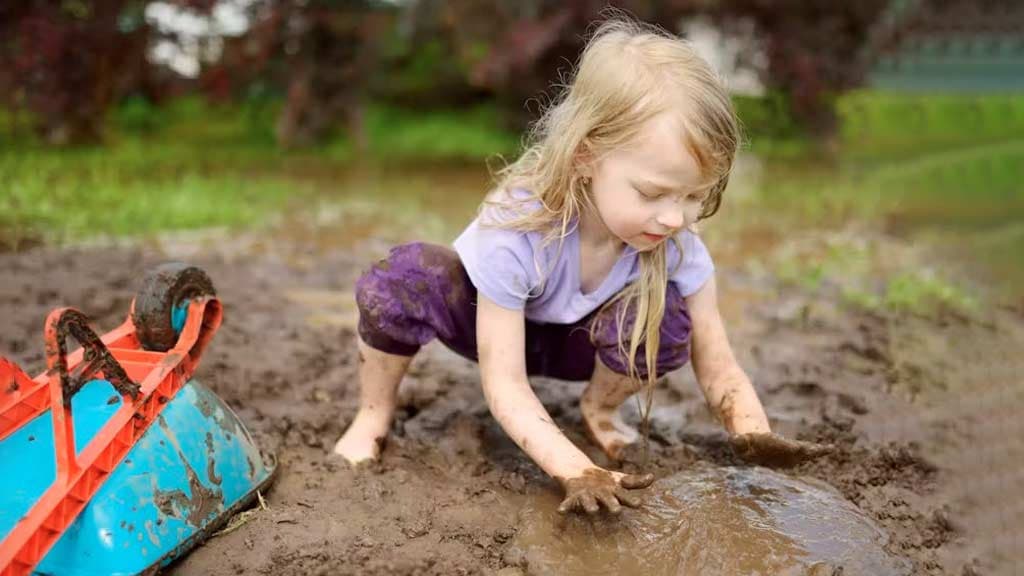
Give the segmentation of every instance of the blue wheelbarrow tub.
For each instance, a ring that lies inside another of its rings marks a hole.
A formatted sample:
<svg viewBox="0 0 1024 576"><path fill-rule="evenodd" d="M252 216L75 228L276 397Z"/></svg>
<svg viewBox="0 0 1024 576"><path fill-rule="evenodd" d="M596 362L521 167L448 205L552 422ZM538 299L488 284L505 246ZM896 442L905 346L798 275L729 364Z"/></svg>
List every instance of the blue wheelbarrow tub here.
<svg viewBox="0 0 1024 576"><path fill-rule="evenodd" d="M165 566L191 549L251 502L258 490L267 488L277 468L273 457L262 454L236 414L216 395L193 378L183 386L113 472L36 569L36 573L69 576L136 574L158 566ZM48 410L0 442L0 539L5 537L55 479L52 417ZM121 397L106 380L91 380L72 399L76 443L79 453L121 405Z"/></svg>

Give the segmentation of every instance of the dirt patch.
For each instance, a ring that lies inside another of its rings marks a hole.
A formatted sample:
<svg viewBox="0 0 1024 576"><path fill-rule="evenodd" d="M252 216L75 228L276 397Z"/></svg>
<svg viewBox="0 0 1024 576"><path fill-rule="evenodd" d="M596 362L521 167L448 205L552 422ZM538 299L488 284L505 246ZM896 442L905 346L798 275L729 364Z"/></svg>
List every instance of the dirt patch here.
<svg viewBox="0 0 1024 576"><path fill-rule="evenodd" d="M318 251L303 245L274 246L262 238L249 246L191 243L163 246L33 250L0 254L5 279L0 288L0 352L35 374L43 368L42 326L49 310L72 304L90 316L99 332L120 324L145 268L168 258L182 258L207 270L224 302L224 324L205 356L197 376L238 412L259 444L278 453L282 471L267 497L268 507L238 529L209 541L171 569L180 574L435 574L530 573L527 561L512 545L525 504L560 491L506 437L487 412L474 366L437 345L428 346L415 361L401 391L402 405L381 463L353 471L326 454L356 411L358 358L353 342L354 313L349 294L359 272L387 251L384 245L369 245L357 252ZM742 363L754 379L776 430L792 437L836 443L837 452L791 472L829 483L889 533L888 551L911 562L920 574L1009 574L1022 559L1013 527L1020 517L1021 425L1016 417L1024 405L1019 379L1024 319L1007 311L984 318L885 318L852 312L831 301L769 286L743 286L751 279L722 267L723 301L732 285L751 293L729 321L731 338ZM738 465L721 427L710 418L688 367L658 387L651 419L650 471L661 478L703 462L713 465ZM597 463L608 463L586 438L577 407L583 384L538 379L534 386L555 420ZM639 472L637 452L626 454L622 470ZM637 424L638 414L630 401L625 421Z"/></svg>

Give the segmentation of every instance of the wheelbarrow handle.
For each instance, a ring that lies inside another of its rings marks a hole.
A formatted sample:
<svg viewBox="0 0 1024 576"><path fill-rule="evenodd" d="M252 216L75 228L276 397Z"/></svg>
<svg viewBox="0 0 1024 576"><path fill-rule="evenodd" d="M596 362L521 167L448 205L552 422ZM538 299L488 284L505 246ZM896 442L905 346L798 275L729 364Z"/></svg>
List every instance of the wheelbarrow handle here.
<svg viewBox="0 0 1024 576"><path fill-rule="evenodd" d="M61 385L63 402L66 407L70 406L72 396L97 374L102 373L105 379L123 396L129 396L134 400L138 398L140 391L139 385L131 380L124 369L95 332L89 326L87 317L81 312L73 308L60 308L51 312L47 319L45 333L48 374L58 373ZM83 348L82 362L69 373L67 358L67 336L73 337Z"/></svg>

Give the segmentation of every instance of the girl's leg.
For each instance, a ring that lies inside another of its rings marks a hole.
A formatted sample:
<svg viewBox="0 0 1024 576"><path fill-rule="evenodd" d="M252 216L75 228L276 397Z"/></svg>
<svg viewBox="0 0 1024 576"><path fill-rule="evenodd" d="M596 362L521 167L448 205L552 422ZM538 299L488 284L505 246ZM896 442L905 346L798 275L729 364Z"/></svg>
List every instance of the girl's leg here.
<svg viewBox="0 0 1024 576"><path fill-rule="evenodd" d="M352 464L378 458L392 421L397 404L397 389L413 357L385 353L369 346L358 337L359 360L360 406L358 413L346 432L334 447L334 453L343 456Z"/></svg>
<svg viewBox="0 0 1024 576"><path fill-rule="evenodd" d="M580 408L583 422L589 437L613 460L619 460L623 449L640 438L637 430L623 421L618 408L631 396L642 389L637 382L625 375L617 373L606 366L598 356L595 362L595 369L589 383L580 399Z"/></svg>
<svg viewBox="0 0 1024 576"><path fill-rule="evenodd" d="M353 464L378 457L396 410L398 387L413 357L422 345L438 337L458 352L475 351L475 292L456 254L449 248L416 242L394 248L387 259L380 261L359 279L356 286L356 299L360 317L358 331L360 399L360 409L349 427L333 450Z"/></svg>
<svg viewBox="0 0 1024 576"><path fill-rule="evenodd" d="M637 431L622 421L618 408L633 394L642 390L648 375L644 345L639 348L636 355L639 383L628 376L628 358L621 352L618 342L618 311L609 308L594 318L597 328L594 334L593 344L596 349L595 367L588 386L581 397L580 408L585 427L593 441L613 460L618 460L626 446L639 438ZM666 310L660 329L660 341L656 364L656 373L659 377L683 366L689 361L691 324L686 302L671 282L666 293ZM624 332L628 336L635 315L631 309L626 314Z"/></svg>

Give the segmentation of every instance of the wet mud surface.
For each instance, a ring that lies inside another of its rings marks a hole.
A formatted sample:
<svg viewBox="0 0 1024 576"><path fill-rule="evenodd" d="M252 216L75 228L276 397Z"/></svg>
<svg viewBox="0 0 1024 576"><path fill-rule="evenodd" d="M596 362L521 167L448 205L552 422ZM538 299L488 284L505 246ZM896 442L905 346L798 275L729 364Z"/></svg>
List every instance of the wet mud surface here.
<svg viewBox="0 0 1024 576"><path fill-rule="evenodd" d="M638 574L673 576L681 574L765 574L780 575L833 574L841 567L844 573L889 576L910 575L911 563L884 551L889 538L879 526L827 484L800 480L760 467L722 467L698 464L661 479L650 489L641 512L628 515L616 522L593 522L581 517L559 517L552 512L552 500L544 497L531 501L520 515L521 523L512 547L521 551L533 573L593 575Z"/></svg>
<svg viewBox="0 0 1024 576"><path fill-rule="evenodd" d="M89 315L100 333L121 323L146 267L174 257L205 268L224 303L224 322L205 355L197 377L236 410L260 445L277 453L281 468L262 509L236 530L213 538L169 570L175 574L556 574L523 542L539 529L558 534L558 546L593 547L592 533L608 534L666 515L687 515L682 524L703 516L703 538L716 538L738 517L679 495L690 484L739 475L747 492L797 484L816 487L880 532L862 541L908 574L1012 574L1021 562L1022 473L1024 426L1021 422L1024 319L1018 311L1001 310L970 319L948 314L933 318L872 316L842 307L835 301L773 286L722 264L719 283L733 346L759 391L775 430L789 437L835 444L835 452L776 476L745 468L706 409L689 367L670 376L657 390L652 414L649 463L641 470L639 449L626 451L622 472L653 472L652 508L548 523L562 491L517 449L488 414L473 365L435 344L416 358L400 392L401 407L381 462L354 471L327 454L356 410L356 357L352 289L356 276L389 248L372 242L353 250L322 250L296 242L282 248L262 239L228 242L179 241L159 244L68 249L41 248L0 255L4 279L0 286L0 352L35 375L44 368L42 324L51 308L71 304ZM601 465L610 465L586 436L577 405L583 384L540 379L533 381L541 400L568 436ZM886 574L850 562L841 574ZM624 420L636 424L639 415L630 400ZM836 574L839 566L813 567L807 573ZM676 494L674 508L664 506L668 494Z"/></svg>

